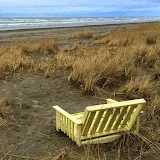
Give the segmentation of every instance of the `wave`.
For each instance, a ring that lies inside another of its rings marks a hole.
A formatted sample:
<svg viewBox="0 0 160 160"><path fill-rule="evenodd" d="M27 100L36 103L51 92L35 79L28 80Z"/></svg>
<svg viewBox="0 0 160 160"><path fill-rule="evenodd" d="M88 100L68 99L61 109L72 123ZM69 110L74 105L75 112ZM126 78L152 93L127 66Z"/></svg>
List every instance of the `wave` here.
<svg viewBox="0 0 160 160"><path fill-rule="evenodd" d="M150 22L156 21L160 21L160 17L115 17L113 18L109 17L103 18L105 17L95 18L79 18L73 17L75 18L6 18L0 19L0 30L12 30L23 29L42 28L46 28L65 27L83 26L90 25L96 25L111 24L130 23Z"/></svg>

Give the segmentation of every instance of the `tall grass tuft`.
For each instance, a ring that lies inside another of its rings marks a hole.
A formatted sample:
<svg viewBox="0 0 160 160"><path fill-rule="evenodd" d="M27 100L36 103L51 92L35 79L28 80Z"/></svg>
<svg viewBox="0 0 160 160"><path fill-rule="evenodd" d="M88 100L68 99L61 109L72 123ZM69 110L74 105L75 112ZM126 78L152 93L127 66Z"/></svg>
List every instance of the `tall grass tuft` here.
<svg viewBox="0 0 160 160"><path fill-rule="evenodd" d="M73 33L67 35L66 34L64 38L67 39L74 39L72 38L76 39L75 38L85 39L89 39L93 38L93 32L90 30L85 30L81 31L77 31Z"/></svg>

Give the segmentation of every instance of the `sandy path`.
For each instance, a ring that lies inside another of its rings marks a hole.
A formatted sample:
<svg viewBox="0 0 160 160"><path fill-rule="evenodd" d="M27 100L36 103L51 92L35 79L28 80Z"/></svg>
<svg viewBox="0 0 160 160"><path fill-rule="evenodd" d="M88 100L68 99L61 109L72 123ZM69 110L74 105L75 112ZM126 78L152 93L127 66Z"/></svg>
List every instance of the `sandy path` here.
<svg viewBox="0 0 160 160"><path fill-rule="evenodd" d="M17 99L21 100L22 104L21 108L17 110L16 121L11 123L9 127L1 127L0 132L0 150L6 153L10 150L10 154L21 155L40 156L46 156L48 153L48 147L51 149L49 146L52 146L52 150L68 146L72 148L78 148L68 137L61 133L57 133L55 130L55 112L52 108L53 105L58 105L62 107L70 113L73 113L83 111L86 106L96 104L101 101L90 96L83 95L82 91L69 83L66 79L67 79L61 72L53 79L49 78L45 78L40 75L27 75L23 77L20 81L16 81L8 80L10 81L2 80L0 82L0 92L7 92L9 97L13 99Z"/></svg>

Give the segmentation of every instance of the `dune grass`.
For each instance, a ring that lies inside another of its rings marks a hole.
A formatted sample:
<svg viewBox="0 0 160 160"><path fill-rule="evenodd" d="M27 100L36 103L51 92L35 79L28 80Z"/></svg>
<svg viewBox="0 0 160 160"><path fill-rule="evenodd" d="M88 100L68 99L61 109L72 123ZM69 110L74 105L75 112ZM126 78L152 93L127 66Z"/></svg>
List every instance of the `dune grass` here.
<svg viewBox="0 0 160 160"><path fill-rule="evenodd" d="M76 39L74 38L81 39L91 39L93 36L93 32L90 30L79 30L81 31L77 31L73 33L65 35L64 39Z"/></svg>
<svg viewBox="0 0 160 160"><path fill-rule="evenodd" d="M0 54L1 63L0 64L0 77L2 78L8 76L10 76L16 73L31 72L41 72L46 76L53 74L54 66L53 57L59 50L58 42L55 38L51 39L50 39L43 38L38 41L34 42L11 42L10 47L6 46L2 47ZM51 56L47 58L47 55ZM50 70L50 74L49 73Z"/></svg>

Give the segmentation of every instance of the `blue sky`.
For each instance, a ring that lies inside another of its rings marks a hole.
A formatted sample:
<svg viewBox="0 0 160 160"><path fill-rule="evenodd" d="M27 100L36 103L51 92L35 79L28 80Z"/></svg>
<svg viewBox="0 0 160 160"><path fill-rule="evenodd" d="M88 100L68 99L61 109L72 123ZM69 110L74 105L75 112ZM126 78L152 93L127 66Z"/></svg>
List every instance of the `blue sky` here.
<svg viewBox="0 0 160 160"><path fill-rule="evenodd" d="M160 0L0 0L0 17L33 17L87 17L110 17L115 16L113 17L124 16L160 16Z"/></svg>

